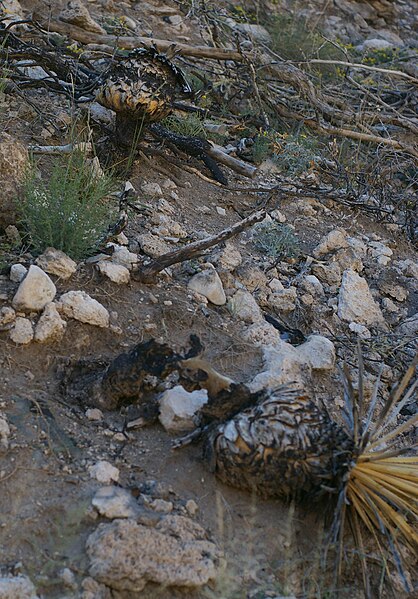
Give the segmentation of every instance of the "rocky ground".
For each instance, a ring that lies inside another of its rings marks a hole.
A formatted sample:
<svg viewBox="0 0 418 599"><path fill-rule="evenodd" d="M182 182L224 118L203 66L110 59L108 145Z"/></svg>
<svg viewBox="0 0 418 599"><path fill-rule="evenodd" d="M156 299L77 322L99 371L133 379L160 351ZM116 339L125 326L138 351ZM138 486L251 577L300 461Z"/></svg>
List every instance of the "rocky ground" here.
<svg viewBox="0 0 418 599"><path fill-rule="evenodd" d="M79 359L107 360L151 337L179 349L187 347L190 333L196 333L205 345L205 357L222 373L255 389L296 381L337 419L341 417L343 390L338 367L345 361L356 379L358 339L364 354L368 397L381 368L383 398L413 358L418 336L418 257L402 226L386 223L330 199L320 201L303 188L320 175L312 168L285 184L294 195L255 193L247 189L275 185L282 175L268 158L252 182L230 173L230 185L241 191L229 190L166 163L163 158L135 160L129 175L133 201L142 211L129 213L128 227L116 238L112 255L96 254L78 262L51 248L38 255L32 252L16 223L16 193L28 163L28 145L66 143L51 126L51 121L65 129L71 120L66 102L44 90L33 90L30 105L1 92L0 179L1 230L0 265L0 598L21 599L200 598L328 597L332 578L320 569L320 554L323 526L316 510L256 498L217 482L203 461L199 445L172 451L172 439L194 427L193 415L206 399L205 392L184 393L172 378L158 386L160 421L145 427L135 426L136 409L108 410L94 403L83 405L61 391L62 373ZM413 49L414 2L359 2L305 3L306 16L315 15L325 32L337 31L344 42L359 45L377 41ZM92 0L85 2L97 31L120 17L129 31L203 45L191 5L187 18L176 2L162 4ZM202 258L167 268L149 285L137 281L137 266L185 243L214 235L262 205L269 212L263 222L211 250ZM363 598L360 576L348 541L342 596ZM288 224L296 250L293 256L275 256L267 233ZM414 396L399 416L400 420L418 412ZM9 13L31 10L33 2L10 3ZM379 574L379 560L370 547L370 560ZM395 597L405 596L401 586L395 581ZM413 573L413 557L405 553L406 561ZM390 596L383 583L380 596Z"/></svg>

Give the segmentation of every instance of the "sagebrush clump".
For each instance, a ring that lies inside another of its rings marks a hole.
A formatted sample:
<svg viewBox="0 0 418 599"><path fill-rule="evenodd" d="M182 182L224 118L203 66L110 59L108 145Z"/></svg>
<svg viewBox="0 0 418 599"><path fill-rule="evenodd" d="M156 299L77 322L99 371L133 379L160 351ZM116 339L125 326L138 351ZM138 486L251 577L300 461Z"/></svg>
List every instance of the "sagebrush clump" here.
<svg viewBox="0 0 418 599"><path fill-rule="evenodd" d="M30 238L32 247L35 252L42 252L48 247L60 249L76 260L86 257L97 245L105 234L113 216L113 209L106 197L115 187L114 179L110 176L97 173L83 151L75 150L68 156L55 158L50 176L46 181L38 176L36 168L34 164L27 174L24 186L24 197L21 207L21 218Z"/></svg>
<svg viewBox="0 0 418 599"><path fill-rule="evenodd" d="M278 260L288 258L296 258L300 253L300 246L299 241L292 228L287 225L274 222L264 222L254 227L254 236L253 240L256 248L262 251L274 260Z"/></svg>

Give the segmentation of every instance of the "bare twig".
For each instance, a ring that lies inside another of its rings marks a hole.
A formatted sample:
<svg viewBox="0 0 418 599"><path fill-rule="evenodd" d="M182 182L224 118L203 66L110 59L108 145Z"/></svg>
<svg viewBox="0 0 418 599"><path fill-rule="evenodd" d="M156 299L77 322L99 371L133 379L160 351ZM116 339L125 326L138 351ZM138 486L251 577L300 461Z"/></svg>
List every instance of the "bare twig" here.
<svg viewBox="0 0 418 599"><path fill-rule="evenodd" d="M266 215L265 210L260 210L232 226L211 237L191 243L184 247L162 255L154 260L146 266L139 267L136 272L135 279L148 284L153 283L157 274L166 268L175 264L201 256L207 249L225 241L264 219Z"/></svg>
<svg viewBox="0 0 418 599"><path fill-rule="evenodd" d="M394 76L404 78L418 85L418 79L402 71L390 69L385 69L380 67L376 67L359 63L352 63L347 61L329 60L313 59L305 61L292 61L299 65L304 64L325 64L343 66L350 68L368 70L382 73L386 75Z"/></svg>

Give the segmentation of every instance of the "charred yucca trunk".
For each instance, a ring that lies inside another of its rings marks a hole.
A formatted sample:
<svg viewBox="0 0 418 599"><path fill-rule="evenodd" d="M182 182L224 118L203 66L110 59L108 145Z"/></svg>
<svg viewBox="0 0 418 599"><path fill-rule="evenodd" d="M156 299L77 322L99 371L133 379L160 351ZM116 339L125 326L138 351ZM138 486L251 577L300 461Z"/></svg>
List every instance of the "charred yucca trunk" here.
<svg viewBox="0 0 418 599"><path fill-rule="evenodd" d="M285 498L305 496L318 497L330 492L336 492L350 467L353 449L353 442L344 430L331 420L327 414L321 411L306 397L297 390L284 387L266 394L257 404L241 412L225 423L221 424L209 433L204 452L212 470L223 481L266 497L280 497Z"/></svg>

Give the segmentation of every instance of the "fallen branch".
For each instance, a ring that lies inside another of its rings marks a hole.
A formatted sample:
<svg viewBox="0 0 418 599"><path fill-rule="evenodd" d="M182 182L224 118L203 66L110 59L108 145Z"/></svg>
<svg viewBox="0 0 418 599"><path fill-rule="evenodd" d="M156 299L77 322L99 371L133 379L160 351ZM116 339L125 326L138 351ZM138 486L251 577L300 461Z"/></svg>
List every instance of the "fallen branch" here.
<svg viewBox="0 0 418 599"><path fill-rule="evenodd" d="M81 142L83 143L74 144L70 143L65 145L59 146L53 146L28 145L28 151L34 154L53 155L64 155L71 154L75 151L78 150L86 154L91 154L93 148L91 142Z"/></svg>
<svg viewBox="0 0 418 599"><path fill-rule="evenodd" d="M149 48L155 45L160 52L165 52L174 45L178 53L185 56L193 56L199 58L206 58L214 60L233 60L242 62L243 58L242 54L232 49L214 48L202 46L192 46L168 40L138 36L126 36L104 35L92 33L74 25L57 20L51 20L36 13L34 17L47 31L57 32L83 44L93 44L106 45L112 48L118 47L124 49L133 49L141 46Z"/></svg>
<svg viewBox="0 0 418 599"><path fill-rule="evenodd" d="M234 236L264 219L266 215L266 210L261 210L211 237L191 243L180 249L165 254L153 260L148 265L137 268L134 278L138 281L149 284L153 283L157 274L166 268L175 264L199 257L209 248L214 246Z"/></svg>
<svg viewBox="0 0 418 599"><path fill-rule="evenodd" d="M254 178L259 170L256 167L231 156L225 153L220 147L216 146L212 146L207 152L209 156L211 156L215 160L228 167L238 173L249 178Z"/></svg>
<svg viewBox="0 0 418 599"><path fill-rule="evenodd" d="M331 65L344 66L349 68L360 69L378 72L388 75L405 78L414 83L418 85L418 79L404 72L397 70L389 69L385 69L380 67L376 67L359 63L352 63L347 61L329 60L313 59L305 61L292 61L299 65L304 64L327 64Z"/></svg>

